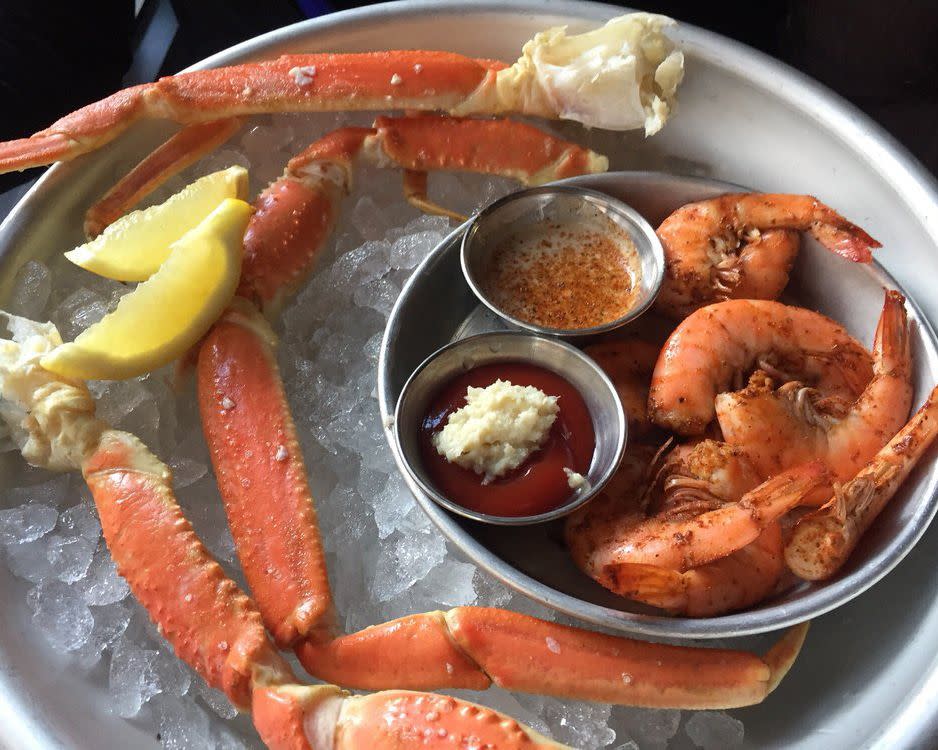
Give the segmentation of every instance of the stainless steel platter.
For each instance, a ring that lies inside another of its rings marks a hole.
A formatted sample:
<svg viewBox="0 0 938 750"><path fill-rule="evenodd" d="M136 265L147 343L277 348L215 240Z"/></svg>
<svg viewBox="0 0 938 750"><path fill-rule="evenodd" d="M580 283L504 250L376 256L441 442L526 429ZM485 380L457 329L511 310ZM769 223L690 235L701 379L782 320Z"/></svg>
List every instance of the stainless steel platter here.
<svg viewBox="0 0 938 750"><path fill-rule="evenodd" d="M884 266L921 306L926 319L938 322L938 299L933 286L938 274L938 190L933 179L894 140L856 110L811 81L771 59L712 34L685 25L675 33L686 53L688 73L677 118L654 139L562 129L567 135L610 155L614 169L644 169L709 177L768 190L816 193L872 232L885 246L879 257ZM736 712L747 727L747 748L925 748L938 746L938 598L938 533L933 527L895 571L864 595L816 621L805 648L792 674L766 704ZM348 51L396 48L440 48L485 57L512 59L522 42L546 26L566 23L578 30L622 12L620 8L595 4L533 0L471 3L438 1L393 3L344 13L270 33L208 59L200 68L313 50ZM31 626L21 585L0 565L0 570L0 744L10 748L119 748L156 746L155 738L108 712L108 692L91 685L60 660ZM0 229L0 305L8 292L14 271L26 258L43 258L78 239L82 210L121 172L153 146L169 128L159 123L140 125L106 150L51 170L23 200ZM856 324L867 332L878 311L878 305Z"/></svg>
<svg viewBox="0 0 938 750"><path fill-rule="evenodd" d="M920 538L938 510L938 467L932 466L936 450L917 469L836 578L817 584L803 583L744 612L699 619L667 617L610 593L578 571L564 548L561 519L553 524L513 528L474 523L444 510L411 481L389 432L390 445L418 501L443 533L472 561L525 595L582 620L631 633L682 638L724 638L772 631L821 615L862 593L893 569ZM383 416L392 416L404 382L422 360L452 340L505 327L503 321L481 304L460 272L460 247L463 231L461 227L442 242L414 273L399 298L387 325L379 368L379 395ZM852 334L869 344L883 301L883 287L896 288L896 282L875 263L871 266L845 263L813 241L804 241L785 299L822 312L845 324ZM562 182L608 193L632 206L655 226L674 209L686 203L745 188L725 182L647 172L620 172L569 179ZM915 360L915 404L921 403L938 380L938 338L912 298L907 301L910 312Z"/></svg>

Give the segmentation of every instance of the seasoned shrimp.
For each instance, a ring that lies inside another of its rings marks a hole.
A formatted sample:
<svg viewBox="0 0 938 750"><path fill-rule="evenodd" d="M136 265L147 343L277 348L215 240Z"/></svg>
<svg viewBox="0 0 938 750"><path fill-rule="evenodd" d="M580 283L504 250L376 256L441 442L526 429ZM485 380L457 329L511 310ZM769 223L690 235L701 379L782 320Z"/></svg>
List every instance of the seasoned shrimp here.
<svg viewBox="0 0 938 750"><path fill-rule="evenodd" d="M664 248L666 264L665 281L656 302L657 310L681 319L704 305L727 299L776 299L787 284L789 272L798 252L800 241L797 231L808 231L826 248L852 261L870 262L871 250L881 245L864 231L813 197L802 195L749 193L725 195L681 207L663 221L657 232Z"/></svg>
<svg viewBox="0 0 938 750"><path fill-rule="evenodd" d="M715 416L715 398L720 393L740 388L749 372L759 368L784 381L797 380L812 386L825 395L855 400L872 378L871 354L839 324L817 312L772 301L758 300L730 300L701 308L680 323L661 350L653 375L649 393L649 417L657 424L679 434L692 435L702 433Z"/></svg>
<svg viewBox="0 0 938 750"><path fill-rule="evenodd" d="M916 414L892 439L855 477L838 488L833 498L827 504L805 517L797 524L785 549L785 561L795 574L807 580L823 580L835 574L846 561L860 539L889 501L938 434L938 386Z"/></svg>
<svg viewBox="0 0 938 750"><path fill-rule="evenodd" d="M638 435L644 434L650 427L647 410L648 390L651 377L660 348L644 340L632 337L607 341L585 347L584 352L596 361L613 383L623 405L632 433Z"/></svg>
<svg viewBox="0 0 938 750"><path fill-rule="evenodd" d="M755 488L759 478L743 453L716 441L704 441L694 446L682 446L674 450L651 484L648 480L649 453L630 453L613 487L567 521L566 537L574 562L588 575L612 592L678 613L701 616L744 606L763 599L777 584L782 568L782 540L777 518L800 502L801 497L830 481L825 469L814 463L795 470Z"/></svg>
<svg viewBox="0 0 938 750"><path fill-rule="evenodd" d="M609 572L611 586L600 580L599 582L621 595L665 610L672 614L694 617L706 617L741 609L760 602L775 590L785 568L783 556L783 539L779 522L770 523L752 543L725 557L693 569L683 572L642 564L620 564Z"/></svg>
<svg viewBox="0 0 938 750"><path fill-rule="evenodd" d="M617 549L626 535L636 535L639 526L660 514L672 519L685 518L722 507L737 500L759 483L759 476L743 452L723 443L707 440L694 445L682 445L673 449L658 469L655 464L658 452L649 446L631 445L620 467L602 494L568 519L566 531L568 544L575 560L601 561L605 550ZM679 568L684 567L684 560L671 558L650 560L644 557L639 561ZM732 552L733 548L720 547L709 551L709 560Z"/></svg>
<svg viewBox="0 0 938 750"><path fill-rule="evenodd" d="M908 417L912 399L909 325L902 294L888 290L875 336L873 351L873 378L853 403L830 397L799 382L788 382L775 390L771 379L760 374L753 377L748 387L738 392L719 394L714 402L724 441L744 449L762 476L769 476L790 467L815 459L822 460L840 482L850 479L896 434Z"/></svg>

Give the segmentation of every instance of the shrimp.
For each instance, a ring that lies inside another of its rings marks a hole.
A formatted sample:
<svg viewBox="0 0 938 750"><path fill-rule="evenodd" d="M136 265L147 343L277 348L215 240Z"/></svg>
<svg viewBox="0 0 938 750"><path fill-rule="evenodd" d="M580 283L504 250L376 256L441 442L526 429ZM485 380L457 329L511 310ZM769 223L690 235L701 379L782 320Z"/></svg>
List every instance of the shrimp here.
<svg viewBox="0 0 938 750"><path fill-rule="evenodd" d="M924 404L906 425L876 455L855 477L838 488L834 496L827 504L801 519L795 527L784 553L787 565L795 574L807 580L822 580L831 577L842 567L862 536L891 499L901 484L938 435L938 387L934 387Z"/></svg>
<svg viewBox="0 0 938 750"><path fill-rule="evenodd" d="M681 207L662 222L657 233L663 245L666 263L665 281L656 302L657 310L677 318L683 318L704 305L732 298L776 299L787 284L789 272L798 252L800 241L797 231L808 231L829 250L855 262L871 262L871 249L881 246L876 240L814 197L802 195L749 193L725 195Z"/></svg>
<svg viewBox="0 0 938 750"><path fill-rule="evenodd" d="M897 291L887 291L873 346L873 378L853 403L830 397L798 382L789 382L774 390L771 379L757 373L745 390L717 395L715 402L716 415L725 441L744 449L763 478L813 459L823 460L840 482L850 479L870 460L905 423L912 403L911 362L909 327L903 296Z"/></svg>
<svg viewBox="0 0 938 750"><path fill-rule="evenodd" d="M614 569L615 593L665 610L672 614L694 617L707 617L741 609L758 603L770 595L777 587L785 568L783 556L783 539L779 522L770 523L752 543L727 556L697 568L681 572L644 564L621 564Z"/></svg>
<svg viewBox="0 0 938 750"><path fill-rule="evenodd" d="M680 323L662 349L655 367L649 392L649 416L653 422L671 431L686 435L701 434L715 417L715 398L720 393L740 388L748 371L759 368L784 381L797 380L810 384L824 395L855 400L873 376L871 354L839 324L817 312L772 301L758 300L729 300L701 308Z"/></svg>
<svg viewBox="0 0 938 750"><path fill-rule="evenodd" d="M830 482L826 470L817 463L800 467L755 488L759 478L743 453L722 443L707 440L692 446L681 446L672 453L652 483L647 482L647 457L633 453L625 463L613 488L567 520L566 539L575 563L588 575L612 592L677 613L702 616L746 606L762 599L776 587L782 571L782 535L776 519L800 502L801 497ZM650 494L660 492L652 516L647 515Z"/></svg>
<svg viewBox="0 0 938 750"><path fill-rule="evenodd" d="M659 348L649 342L633 337L607 341L585 347L584 352L596 361L613 383L622 403L632 433L638 435L646 433L651 427L647 412L648 390L652 372L658 355Z"/></svg>

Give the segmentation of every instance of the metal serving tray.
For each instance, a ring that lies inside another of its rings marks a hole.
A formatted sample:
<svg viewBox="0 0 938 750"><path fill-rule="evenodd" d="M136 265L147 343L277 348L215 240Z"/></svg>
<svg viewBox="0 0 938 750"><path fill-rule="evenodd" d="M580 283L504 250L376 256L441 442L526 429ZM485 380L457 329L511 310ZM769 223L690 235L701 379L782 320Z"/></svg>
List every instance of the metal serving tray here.
<svg viewBox="0 0 938 750"><path fill-rule="evenodd" d="M898 143L857 110L788 67L743 46L687 25L675 32L687 56L687 71L678 117L653 139L562 128L568 135L612 156L613 169L644 169L712 177L767 190L817 193L870 231L886 245L879 258L894 277L920 303L927 319L938 322L938 252L938 185ZM746 723L748 748L925 748L938 746L938 565L938 532L933 527L900 566L864 596L817 621L793 673L764 705L735 712ZM356 51L396 48L446 49L483 57L514 59L522 42L544 27L566 23L578 31L622 12L621 8L596 4L526 0L511 3L434 1L397 3L351 11L293 26L246 42L203 62L202 68L302 51ZM52 653L31 624L21 585L2 567L0 577L0 746L12 748L155 748L155 738L108 712L108 693L87 682ZM16 268L28 258L43 258L77 240L84 208L171 129L159 122L139 125L106 150L51 170L29 193L0 228L0 305L7 294Z"/></svg>

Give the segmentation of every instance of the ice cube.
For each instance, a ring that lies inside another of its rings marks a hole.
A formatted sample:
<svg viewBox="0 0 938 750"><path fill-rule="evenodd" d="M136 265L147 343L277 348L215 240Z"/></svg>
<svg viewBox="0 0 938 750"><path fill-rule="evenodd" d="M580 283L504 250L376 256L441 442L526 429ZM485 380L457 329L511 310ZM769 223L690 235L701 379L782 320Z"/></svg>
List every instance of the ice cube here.
<svg viewBox="0 0 938 750"><path fill-rule="evenodd" d="M35 320L41 320L52 289L52 282L49 269L41 262L34 260L29 260L17 270L13 283L13 290L8 303L7 308L11 313Z"/></svg>
<svg viewBox="0 0 938 750"><path fill-rule="evenodd" d="M173 485L177 490L189 486L203 477L207 474L207 466L203 463L184 456L180 456L170 460L170 466L173 472Z"/></svg>
<svg viewBox="0 0 938 750"><path fill-rule="evenodd" d="M74 339L80 333L91 325L100 321L108 311L108 300L89 289L81 288L69 295L53 312L52 318L64 340L69 341Z"/></svg>
<svg viewBox="0 0 938 750"><path fill-rule="evenodd" d="M744 737L744 727L742 722L723 712L711 711L700 711L694 713L688 720L685 726L685 731L687 735L696 746L702 750L731 750L742 745Z"/></svg>
<svg viewBox="0 0 938 750"><path fill-rule="evenodd" d="M95 512L90 504L82 503L66 510L59 516L58 532L49 537L47 555L56 577L65 582L74 582L83 578L88 570L100 537L101 528Z"/></svg>
<svg viewBox="0 0 938 750"><path fill-rule="evenodd" d="M552 735L555 739L583 750L597 750L605 747L615 741L617 733L608 726L611 710L609 705L545 698L543 711Z"/></svg>
<svg viewBox="0 0 938 750"><path fill-rule="evenodd" d="M372 587L373 594L379 602L384 602L406 590L415 583L421 580L437 565L442 561L446 553L446 545L439 533L433 532L422 532L403 535L397 533L391 544L383 548L379 557Z"/></svg>
<svg viewBox="0 0 938 750"><path fill-rule="evenodd" d="M7 489L2 494L4 505L9 506L27 503L45 504L54 507L60 506L70 493L71 476L62 474L48 481Z"/></svg>
<svg viewBox="0 0 938 750"><path fill-rule="evenodd" d="M7 564L10 569L17 577L36 583L53 578L53 569L48 556L48 545L44 537L33 541L10 545L6 547L6 554Z"/></svg>
<svg viewBox="0 0 938 750"><path fill-rule="evenodd" d="M153 661L153 666L160 692L166 695L180 697L186 694L191 684L191 671L180 659L176 657L168 643L163 639L157 644L158 648L154 651L156 655Z"/></svg>
<svg viewBox="0 0 938 750"><path fill-rule="evenodd" d="M98 663L103 651L114 644L123 634L126 630L131 618L130 610L122 605L114 604L103 607L95 607L92 611L94 622L93 629L85 642L75 653L81 667L89 669Z"/></svg>
<svg viewBox="0 0 938 750"><path fill-rule="evenodd" d="M103 541L101 541L94 555L86 576L75 584L88 605L105 605L112 604L122 601L129 593L129 585L126 580L119 575L115 564Z"/></svg>
<svg viewBox="0 0 938 750"><path fill-rule="evenodd" d="M432 230L427 230L405 235L395 241L390 251L390 264L393 269L411 269L418 265L442 239L444 235L440 232Z"/></svg>
<svg viewBox="0 0 938 750"><path fill-rule="evenodd" d="M33 622L45 636L52 647L60 651L72 651L80 648L91 633L94 623L93 617L87 606L77 593L63 583L47 580L30 589L27 595L27 603L33 614Z"/></svg>
<svg viewBox="0 0 938 750"><path fill-rule="evenodd" d="M159 701L157 709L161 744L167 750L190 750L194 748L214 748L209 716L190 698L165 697Z"/></svg>
<svg viewBox="0 0 938 750"><path fill-rule="evenodd" d="M0 510L0 541L4 544L16 544L35 541L54 529L58 518L58 514L54 507L38 503L22 505L14 508Z"/></svg>
<svg viewBox="0 0 938 750"><path fill-rule="evenodd" d="M501 608L507 608L515 594L503 584L486 573L478 569L474 572L473 581L473 586L479 605Z"/></svg>
<svg viewBox="0 0 938 750"><path fill-rule="evenodd" d="M367 471L370 475L385 477L384 487L370 495L374 508L374 519L378 529L379 538L385 539L402 525L404 520L411 511L415 502L401 475L397 473L390 475L363 469L362 476Z"/></svg>
<svg viewBox="0 0 938 750"><path fill-rule="evenodd" d="M109 686L112 702L112 709L116 714L125 718L131 718L138 714L143 704L160 691L159 678L156 669L157 652L142 648L124 638L112 654L109 673Z"/></svg>
<svg viewBox="0 0 938 750"><path fill-rule="evenodd" d="M379 207L375 200L369 195L365 195L356 202L349 214L349 221L355 227L362 238L366 240L378 240L384 237L389 219L385 213L385 208Z"/></svg>
<svg viewBox="0 0 938 750"><path fill-rule="evenodd" d="M387 275L360 283L354 288L353 299L357 305L374 309L384 316L388 316L400 293L401 287L392 276Z"/></svg>
<svg viewBox="0 0 938 750"><path fill-rule="evenodd" d="M221 718L228 720L233 719L238 713L237 709L233 706L224 693L211 687L201 678L198 677L193 680L193 686L198 694L212 711Z"/></svg>
<svg viewBox="0 0 938 750"><path fill-rule="evenodd" d="M635 708L623 710L619 715L620 722L628 733L639 745L643 750L647 747L651 750L665 750L670 740L677 734L681 718L681 712L673 709L657 709Z"/></svg>

